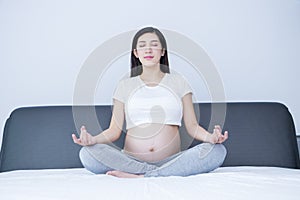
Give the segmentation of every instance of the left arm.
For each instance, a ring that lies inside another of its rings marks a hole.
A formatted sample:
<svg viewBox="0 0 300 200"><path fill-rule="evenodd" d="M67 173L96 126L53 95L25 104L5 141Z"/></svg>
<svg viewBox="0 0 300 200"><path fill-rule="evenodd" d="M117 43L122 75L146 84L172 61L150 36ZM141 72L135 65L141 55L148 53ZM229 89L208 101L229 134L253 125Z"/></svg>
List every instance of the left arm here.
<svg viewBox="0 0 300 200"><path fill-rule="evenodd" d="M213 133L210 133L203 128L199 125L196 119L195 113L192 100L192 95L193 94L189 93L182 98L183 106L183 115L184 121L188 134L192 137L196 139L204 142L208 142L213 144L218 143L223 143L228 137L228 133L229 132L225 131L223 136L221 126L217 125L214 128Z"/></svg>

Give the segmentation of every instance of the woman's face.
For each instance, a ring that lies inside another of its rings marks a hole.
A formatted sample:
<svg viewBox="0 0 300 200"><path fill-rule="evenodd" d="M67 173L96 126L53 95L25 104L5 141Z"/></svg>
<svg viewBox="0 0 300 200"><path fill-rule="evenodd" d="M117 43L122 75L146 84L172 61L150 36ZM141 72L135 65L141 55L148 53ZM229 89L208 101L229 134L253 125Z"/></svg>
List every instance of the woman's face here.
<svg viewBox="0 0 300 200"><path fill-rule="evenodd" d="M158 37L155 33L145 33L138 38L136 49L134 49L134 55L139 59L143 66L154 66L159 64L160 63L160 59L164 54L164 49L163 49Z"/></svg>

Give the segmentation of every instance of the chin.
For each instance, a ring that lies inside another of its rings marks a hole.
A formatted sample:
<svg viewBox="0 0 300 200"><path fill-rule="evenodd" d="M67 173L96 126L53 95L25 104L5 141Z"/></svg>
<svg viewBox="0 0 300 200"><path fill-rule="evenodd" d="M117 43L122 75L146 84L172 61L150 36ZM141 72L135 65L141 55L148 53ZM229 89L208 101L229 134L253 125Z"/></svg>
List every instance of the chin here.
<svg viewBox="0 0 300 200"><path fill-rule="evenodd" d="M142 65L145 67L155 67L159 66L159 63L146 62Z"/></svg>

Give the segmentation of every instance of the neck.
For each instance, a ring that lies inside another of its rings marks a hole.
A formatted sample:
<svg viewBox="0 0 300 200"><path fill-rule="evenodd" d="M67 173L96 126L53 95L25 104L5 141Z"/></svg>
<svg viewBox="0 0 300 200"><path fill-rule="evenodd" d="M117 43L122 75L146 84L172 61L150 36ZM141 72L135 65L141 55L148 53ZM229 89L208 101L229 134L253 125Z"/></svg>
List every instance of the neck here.
<svg viewBox="0 0 300 200"><path fill-rule="evenodd" d="M162 73L160 69L160 64L158 64L154 66L146 66L148 67L143 66L143 71L141 75L141 76L146 78L157 77L161 76Z"/></svg>
<svg viewBox="0 0 300 200"><path fill-rule="evenodd" d="M164 75L163 71L162 73L160 69L160 64L159 64L155 66L154 66L149 67L151 66L144 67L143 65L143 71L140 77L141 77L142 80L149 82L157 82L157 81L159 82Z"/></svg>

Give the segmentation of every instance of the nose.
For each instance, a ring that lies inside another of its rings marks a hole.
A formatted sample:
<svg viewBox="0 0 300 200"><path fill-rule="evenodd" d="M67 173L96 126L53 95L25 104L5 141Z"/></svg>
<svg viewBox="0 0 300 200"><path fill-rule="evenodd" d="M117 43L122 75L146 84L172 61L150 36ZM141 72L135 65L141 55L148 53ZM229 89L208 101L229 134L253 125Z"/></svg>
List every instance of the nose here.
<svg viewBox="0 0 300 200"><path fill-rule="evenodd" d="M146 54L147 53L151 53L152 51L152 47L150 46L146 46L145 49Z"/></svg>

